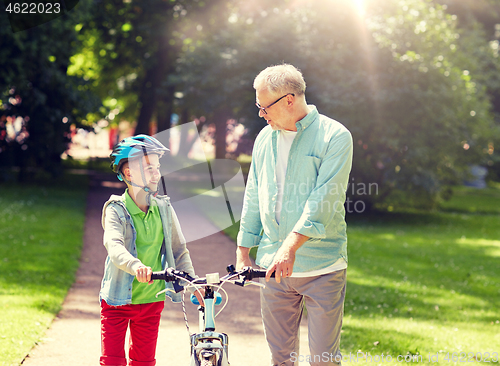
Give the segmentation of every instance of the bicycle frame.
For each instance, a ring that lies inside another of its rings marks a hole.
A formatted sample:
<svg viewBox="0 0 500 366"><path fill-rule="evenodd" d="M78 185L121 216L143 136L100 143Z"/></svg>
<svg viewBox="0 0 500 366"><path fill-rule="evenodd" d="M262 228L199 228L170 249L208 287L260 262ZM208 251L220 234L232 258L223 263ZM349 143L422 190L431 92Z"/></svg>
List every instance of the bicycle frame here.
<svg viewBox="0 0 500 366"><path fill-rule="evenodd" d="M215 307L218 299L213 290L213 286L205 285L204 306L200 305L198 309L199 313L199 322L200 332L190 336L191 348L191 353L190 366L201 366L200 360L204 357L215 357L217 363L213 366L229 366L228 357L228 334L215 332ZM193 294L190 301L194 304L199 305L199 303Z"/></svg>
<svg viewBox="0 0 500 366"><path fill-rule="evenodd" d="M168 282L174 282L174 287L178 293L184 289L178 283L179 280L185 280L197 288L202 288L205 290L204 299L204 305L198 307L199 313L199 332L194 334L190 335L191 353L189 366L203 366L207 365L220 366L229 366L228 355L228 334L216 332L214 311L219 299L222 300L219 294L214 291L214 288L222 288L223 283L230 282L240 286L244 286L250 284L263 285L250 281L254 278L261 277L265 277L266 270L258 270L247 267L239 271L235 271L233 264L227 267L228 274L219 279L219 273L209 274L204 278L195 279L185 272L179 271L169 268L161 272L154 272L151 278L153 280L164 280ZM199 305L195 296L191 294L191 300L193 304ZM226 304L228 300L226 297Z"/></svg>

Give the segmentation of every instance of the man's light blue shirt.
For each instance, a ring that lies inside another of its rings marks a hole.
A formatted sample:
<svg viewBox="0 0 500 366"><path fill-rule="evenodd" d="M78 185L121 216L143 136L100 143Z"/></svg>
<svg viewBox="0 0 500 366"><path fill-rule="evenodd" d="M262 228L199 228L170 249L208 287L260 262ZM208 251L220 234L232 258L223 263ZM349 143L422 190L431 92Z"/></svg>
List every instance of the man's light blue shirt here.
<svg viewBox="0 0 500 366"><path fill-rule="evenodd" d="M296 123L297 133L290 149L284 187L280 224L276 222L275 212L278 190L276 178L277 144L279 130L273 130L267 125L259 134L255 142L252 157L252 161L248 177L237 242L239 246L248 247L258 246L256 263L265 268L270 266L279 247L290 232L297 232L310 238L297 252L293 271L299 273L322 269L331 265L341 258L347 259L347 241L344 202L351 168L353 147L351 134L342 124L319 113L315 106L310 106L310 112L301 120Z"/></svg>

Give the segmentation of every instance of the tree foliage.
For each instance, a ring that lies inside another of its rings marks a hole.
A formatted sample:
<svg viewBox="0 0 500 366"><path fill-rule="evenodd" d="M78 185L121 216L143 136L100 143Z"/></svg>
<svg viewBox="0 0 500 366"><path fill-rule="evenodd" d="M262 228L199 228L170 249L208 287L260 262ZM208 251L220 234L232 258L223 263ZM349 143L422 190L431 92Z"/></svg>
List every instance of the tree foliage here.
<svg viewBox="0 0 500 366"><path fill-rule="evenodd" d="M354 129L358 145L356 163L353 170L353 177L364 183L372 181L378 184L380 196L374 201L385 202L387 206L397 194L404 192L404 201L399 204L422 205L432 204L438 196L444 184L458 183L467 176L468 164L485 163L489 143L498 138L494 133L495 125L482 76L481 62L494 62L493 53L479 30L463 35L456 25L456 17L447 14L443 8L428 1L411 1L387 2L385 8L376 8L368 20L367 27L378 50L372 52L382 57L369 61L376 70L367 98L372 106L372 114L365 113L365 121L357 121L361 128Z"/></svg>
<svg viewBox="0 0 500 366"><path fill-rule="evenodd" d="M75 26L77 18L85 14L85 7L80 7L81 13L71 13L45 24L14 34L8 27L0 27L0 57L3 66L0 71L0 166L16 166L21 168L19 179L27 179L27 173L30 169L39 168L56 176L60 171L61 154L67 149L68 135L72 124L82 126L88 114L99 107L99 101L89 93L87 83L79 78L66 76L70 57L74 54L76 47L76 35ZM9 24L3 13L1 23Z"/></svg>
<svg viewBox="0 0 500 366"><path fill-rule="evenodd" d="M54 123L64 117L79 122L88 110L83 107L81 93L92 89L111 113L107 119L137 121L136 132L148 133L150 121L156 120L159 130L168 129L172 111L182 116L181 121L204 116L206 123L214 123L217 131L218 158L224 156L226 120L232 118L244 123L252 137L266 124L258 117L252 85L254 76L265 67L283 62L294 64L302 70L308 84L307 99L323 113L344 123L354 135L355 151L350 193L371 206L389 207L399 200L400 204L431 206L443 193L443 186L465 179L470 163L486 164L495 161L494 145L498 146L499 132L495 118L500 110L500 68L498 35L490 29L498 18L491 9L499 8L495 3L482 0L483 9L471 0L457 4L457 0L371 0L359 1L329 0L265 1L221 0L206 2L199 0L171 0L167 1L105 0L98 2L88 0L80 2L89 7L89 18L74 20L72 28L67 21L59 30L51 28L50 41L41 39L44 33L32 33L34 42L8 35L8 47L0 47L0 56L5 66L1 71L4 106L14 112L14 106L5 101L16 100L17 91L41 84L37 75L50 75L40 80L52 80L50 100L65 100L58 104L60 111L49 113ZM377 194L369 194L360 187L377 186ZM44 100L39 94L33 93L33 100ZM64 134L64 126L55 135ZM47 113L30 111L31 115Z"/></svg>
<svg viewBox="0 0 500 366"><path fill-rule="evenodd" d="M163 130L169 128L175 89L169 81L169 76L175 74L175 62L184 46L189 45L189 40L180 30L186 19L204 11L207 6L205 2L197 0L163 1L149 0L140 2L117 0L107 0L100 3L100 7L93 7L92 17L82 24L80 39L83 46L79 54L74 57L71 72L84 75L93 80L96 91L101 97L109 108L115 108L121 119L137 122L136 133L150 133L150 123L155 119L158 123L158 129Z"/></svg>
<svg viewBox="0 0 500 366"><path fill-rule="evenodd" d="M180 60L180 71L185 101L195 109L214 110L220 105L230 109L235 117L241 118L249 126L263 126L257 122L256 111L245 107L242 103L253 107L254 92L251 86L253 78L263 67L285 61L296 65L302 70L308 83L307 100L317 105L321 112L339 120L351 130L356 144L350 193L371 205L388 207L398 200L400 204L430 206L440 197L444 185L459 182L466 177L469 164L486 162L491 157L493 142L498 140L498 130L495 125L488 91L497 77L499 64L480 23L461 30L456 16L448 13L446 7L426 0L384 1L366 1L362 10L353 2L319 0L314 2L254 2L251 7L244 2L234 2L216 29L203 35L199 42L200 46L186 52ZM370 184L378 186L377 194L368 194L364 188Z"/></svg>

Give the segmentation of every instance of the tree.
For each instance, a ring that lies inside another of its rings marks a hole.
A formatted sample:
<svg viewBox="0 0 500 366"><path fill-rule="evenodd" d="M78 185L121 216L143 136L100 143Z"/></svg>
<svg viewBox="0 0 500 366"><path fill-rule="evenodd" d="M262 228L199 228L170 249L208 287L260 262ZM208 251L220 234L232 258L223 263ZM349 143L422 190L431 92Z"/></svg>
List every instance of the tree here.
<svg viewBox="0 0 500 366"><path fill-rule="evenodd" d="M493 58L490 56L476 58L478 62L474 67L479 70L479 75L481 79L481 83L486 86L486 91L492 104L493 110L497 124L497 129L500 128L500 58L498 58L500 34L500 3L495 0L481 0L477 1L467 0L460 1L456 0L435 0L440 3L446 5L450 14L455 14L459 23L461 29L466 30L461 34L466 37L469 32L475 34L479 33L483 39L489 42L489 48L493 51ZM495 142L498 148L499 141L494 141L489 145L488 150L491 154L486 164L489 168L489 175L491 179L500 181L500 156L494 150ZM488 48L487 44L482 41L479 51L484 53L484 48Z"/></svg>
<svg viewBox="0 0 500 366"><path fill-rule="evenodd" d="M98 100L89 93L87 83L80 78L67 76L68 61L76 47L76 34L75 25L80 17L85 15L85 7L81 6L78 12L71 12L48 23L14 34L7 28L0 28L0 58L4 66L0 71L0 165L9 167L16 166L20 167L19 180L26 180L28 171L34 168L40 168L56 177L61 171L61 155L67 148L71 123L80 126L85 123L88 114L97 110L100 104ZM3 13L1 21L5 24L6 20Z"/></svg>
<svg viewBox="0 0 500 366"><path fill-rule="evenodd" d="M255 75L265 67L285 61L301 68L308 84L307 101L317 105L320 112L339 120L351 130L356 145L350 193L370 205L387 208L400 198L399 204L432 206L443 193L443 187L465 178L469 164L489 159L498 134L493 115L491 92L499 85L498 58L483 28L475 22L462 23L435 0L365 1L363 8L356 2L337 0L264 1L220 0L204 5L197 1L142 2L106 0L103 5L106 10L94 15L91 21L83 23L80 34L84 47L73 59L74 73L91 81L108 107L119 105L122 118L138 119L138 132L148 132L147 126L156 116L159 126L169 126L170 111L176 111L186 122L191 116L202 117L217 126L218 158L224 154L226 121L230 118L242 121L256 134L265 124L258 118L252 81ZM377 187L377 194L361 189L371 185Z"/></svg>
<svg viewBox="0 0 500 366"><path fill-rule="evenodd" d="M93 15L87 22L83 23L80 38L83 46L79 54L74 57L73 73L84 75L93 80L96 91L110 108L115 108L120 114L120 118L137 122L135 133L150 133L150 123L156 119L159 131L170 128L170 116L173 110L175 88L168 78L175 74L175 63L182 49L189 41L181 31L183 22L205 10L209 5L202 1L196 0L162 1L149 0L140 2L116 0L106 0L101 3L99 7L95 6ZM211 7L217 2L210 2Z"/></svg>
<svg viewBox="0 0 500 366"><path fill-rule="evenodd" d="M317 105L320 111L339 120L351 130L356 144L350 193L372 206L389 207L399 198L402 205L432 206L442 194L445 185L460 182L466 175L469 164L479 162L488 157L492 141L497 136L486 88L485 63L495 64L492 51L479 29L464 31L458 27L456 18L446 12L444 7L425 0L369 2L363 10L350 1L317 1L313 2L252 3L252 10L243 2L235 2L229 14L230 21L221 21L219 26L203 44L186 57L181 73L186 77L184 99L196 100L198 107L215 110L214 106L221 105L231 108L233 115L252 123L256 121L256 112L242 107L242 102L253 106L254 93L251 85L254 75L264 67L284 61L297 65L303 71L308 83L308 100ZM376 194L365 188L377 186Z"/></svg>
<svg viewBox="0 0 500 366"><path fill-rule="evenodd" d="M225 154L227 123L228 119L235 119L246 124L250 136L254 137L267 124L258 117L258 111L255 105L255 93L252 87L253 80L257 73L265 67L285 59L292 62L301 58L295 54L297 50L290 46L291 38L288 29L293 29L295 18L286 13L287 2L271 3L263 1L256 1L251 3L240 1L227 1L224 6L213 8L213 12L205 13L203 19L196 19L187 24L183 32L190 35L192 46L182 52L177 64L176 88L183 93L182 104L193 114L206 116L208 121L216 125L216 158L223 158ZM273 26L268 25L268 21L274 15Z"/></svg>
<svg viewBox="0 0 500 366"><path fill-rule="evenodd" d="M317 45L314 69L327 70L325 74L316 74L313 82L320 85L319 101L320 109L344 122L354 135L355 151L350 193L370 205L377 204L381 207L388 207L395 203L407 206L429 206L435 203L445 185L458 182L465 177L468 164L481 161L485 156L484 149L488 147L494 125L489 102L484 87L480 82L481 74L472 66L483 57L492 57L487 49L476 53L478 42L487 45L476 33L461 37L454 18L439 5L435 6L428 1L407 1L376 3L362 10L344 7L344 11L336 10L336 19L331 19L330 12L317 13L314 23L320 25L314 34L333 35L323 47ZM371 186L377 186L376 194L366 189ZM338 66L329 68L325 62L328 54L329 64ZM317 20L323 16L329 19Z"/></svg>

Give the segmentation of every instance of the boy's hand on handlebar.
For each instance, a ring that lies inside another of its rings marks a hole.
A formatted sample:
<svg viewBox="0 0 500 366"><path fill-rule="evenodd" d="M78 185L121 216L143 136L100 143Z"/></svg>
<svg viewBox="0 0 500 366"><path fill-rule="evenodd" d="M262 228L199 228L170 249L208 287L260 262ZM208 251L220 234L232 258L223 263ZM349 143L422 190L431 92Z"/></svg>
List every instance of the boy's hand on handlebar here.
<svg viewBox="0 0 500 366"><path fill-rule="evenodd" d="M136 277L139 282L144 283L148 283L150 284L154 282L151 279L152 271L151 267L144 266L140 266L136 271Z"/></svg>

